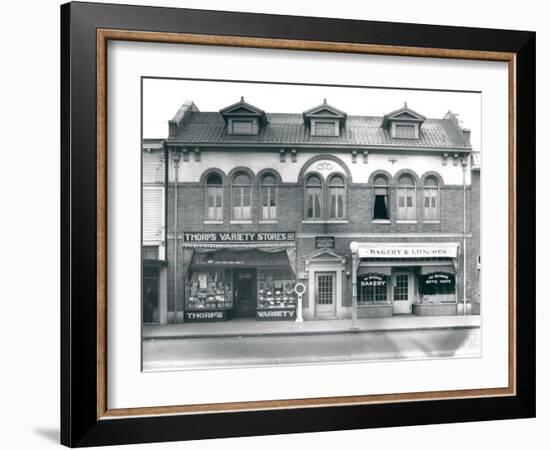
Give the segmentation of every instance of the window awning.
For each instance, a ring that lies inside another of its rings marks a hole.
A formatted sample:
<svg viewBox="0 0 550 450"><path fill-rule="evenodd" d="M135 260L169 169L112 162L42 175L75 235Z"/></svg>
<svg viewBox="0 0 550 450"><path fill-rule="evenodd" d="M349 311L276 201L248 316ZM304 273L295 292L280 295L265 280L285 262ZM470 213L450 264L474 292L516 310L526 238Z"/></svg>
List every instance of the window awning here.
<svg viewBox="0 0 550 450"><path fill-rule="evenodd" d="M456 258L458 254L458 243L439 243L429 242L425 243L417 242L411 243L357 242L351 242L350 247L351 251L357 254L359 258L380 259L401 259L420 258L424 259L435 258Z"/></svg>

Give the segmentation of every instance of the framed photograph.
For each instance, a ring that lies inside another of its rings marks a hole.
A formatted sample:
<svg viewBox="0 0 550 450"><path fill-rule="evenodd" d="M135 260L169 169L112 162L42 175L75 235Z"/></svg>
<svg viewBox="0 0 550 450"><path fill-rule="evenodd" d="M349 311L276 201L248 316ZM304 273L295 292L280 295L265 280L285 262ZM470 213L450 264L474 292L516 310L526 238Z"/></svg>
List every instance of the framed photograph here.
<svg viewBox="0 0 550 450"><path fill-rule="evenodd" d="M71 447L535 417L535 181L535 33L531 32L70 2L61 7L62 100L62 155L61 442Z"/></svg>

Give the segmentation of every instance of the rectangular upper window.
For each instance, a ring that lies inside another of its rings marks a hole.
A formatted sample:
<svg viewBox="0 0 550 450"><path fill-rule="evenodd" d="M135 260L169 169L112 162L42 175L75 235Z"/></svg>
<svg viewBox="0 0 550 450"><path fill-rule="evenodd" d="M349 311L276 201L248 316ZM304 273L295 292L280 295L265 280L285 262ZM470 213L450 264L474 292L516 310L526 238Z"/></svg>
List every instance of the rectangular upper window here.
<svg viewBox="0 0 550 450"><path fill-rule="evenodd" d="M229 129L231 134L235 134L248 135L256 134L255 129L254 119L244 120L238 119L234 119L230 121L230 125Z"/></svg>
<svg viewBox="0 0 550 450"><path fill-rule="evenodd" d="M412 125L406 124L394 124L394 138L413 139L417 139L417 125L413 124Z"/></svg>
<svg viewBox="0 0 550 450"><path fill-rule="evenodd" d="M338 121L329 121L313 120L311 127L311 134L314 136L339 136L339 126Z"/></svg>

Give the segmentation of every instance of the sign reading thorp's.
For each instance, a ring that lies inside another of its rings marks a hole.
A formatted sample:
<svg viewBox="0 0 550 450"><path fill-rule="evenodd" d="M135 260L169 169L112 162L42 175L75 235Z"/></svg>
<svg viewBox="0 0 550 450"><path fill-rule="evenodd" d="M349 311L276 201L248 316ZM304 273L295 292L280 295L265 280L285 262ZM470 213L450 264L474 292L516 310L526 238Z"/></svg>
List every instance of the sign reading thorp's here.
<svg viewBox="0 0 550 450"><path fill-rule="evenodd" d="M199 243L203 243L207 242L212 243L257 243L290 242L295 242L295 232L183 232L183 241L191 243L194 242Z"/></svg>

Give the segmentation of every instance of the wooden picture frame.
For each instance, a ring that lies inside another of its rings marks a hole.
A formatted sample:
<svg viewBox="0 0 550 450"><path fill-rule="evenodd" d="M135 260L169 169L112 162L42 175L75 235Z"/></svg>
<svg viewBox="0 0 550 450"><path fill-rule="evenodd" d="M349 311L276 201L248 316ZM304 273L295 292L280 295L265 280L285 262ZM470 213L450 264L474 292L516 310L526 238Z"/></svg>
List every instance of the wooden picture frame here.
<svg viewBox="0 0 550 450"><path fill-rule="evenodd" d="M320 431L533 417L535 413L535 76L535 33L531 32L333 19L86 3L68 3L61 7L61 175L61 262L61 443L71 447ZM333 397L208 404L199 406L181 405L116 410L107 406L106 309L107 250L107 127L106 106L107 42L111 40L277 49L465 59L507 62L509 69L509 187L508 191L509 223L509 384L506 388L340 397Z"/></svg>

